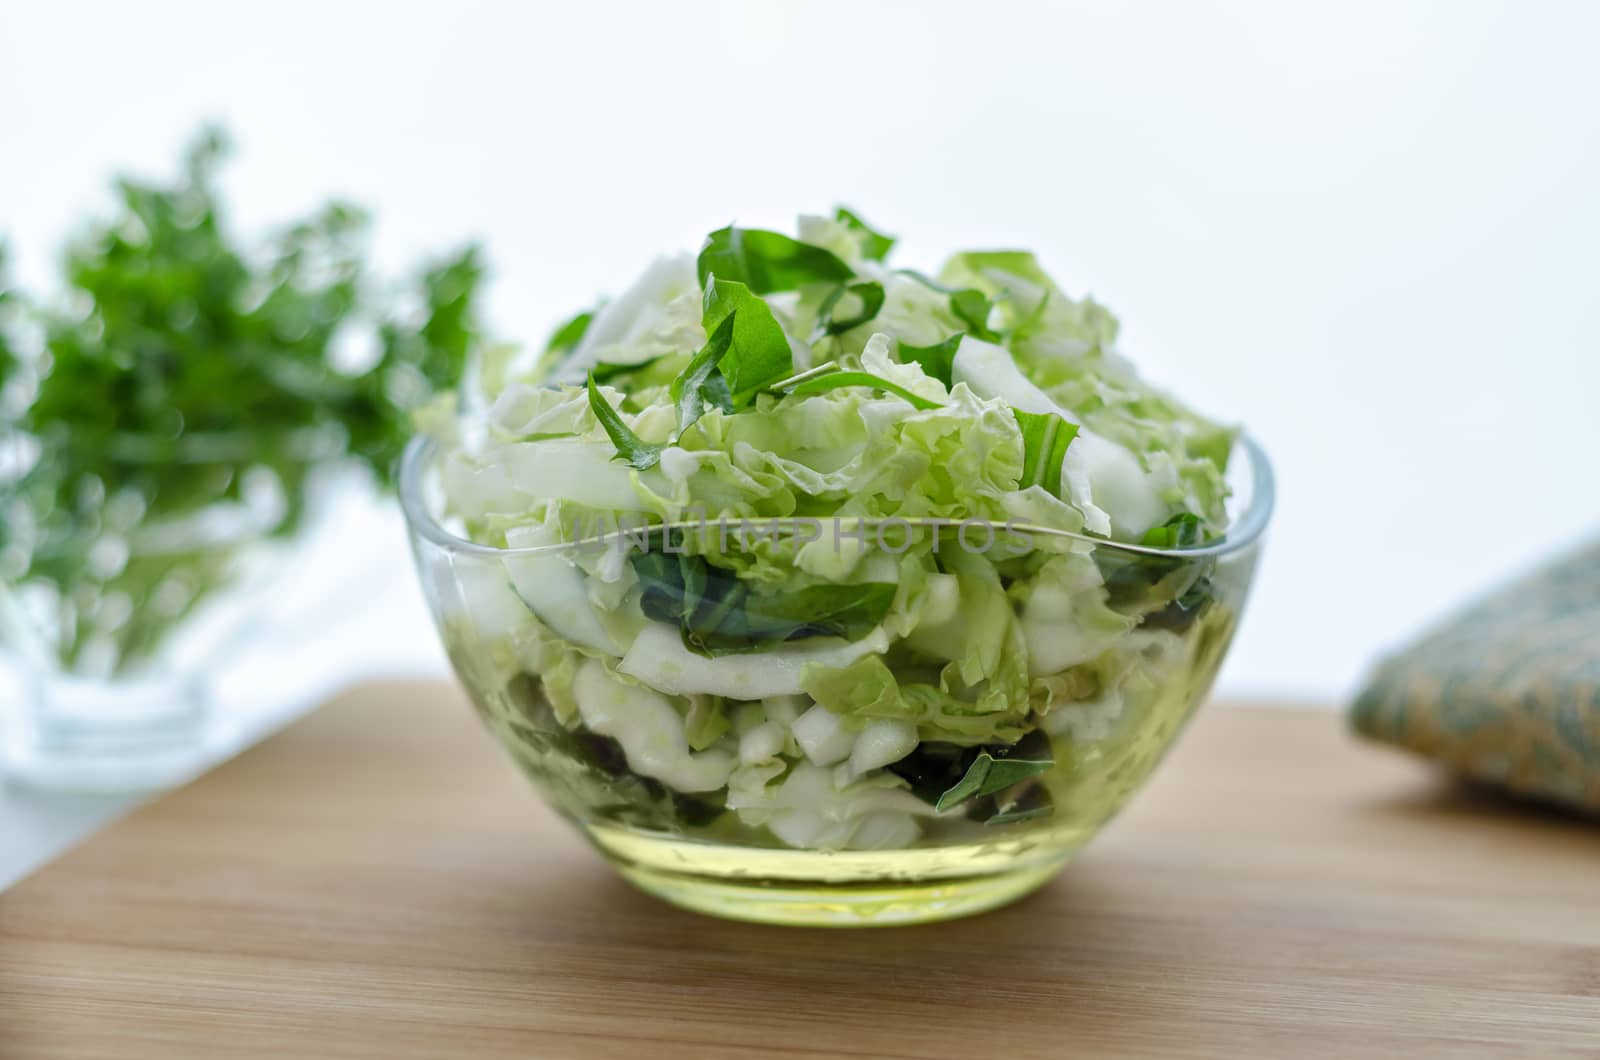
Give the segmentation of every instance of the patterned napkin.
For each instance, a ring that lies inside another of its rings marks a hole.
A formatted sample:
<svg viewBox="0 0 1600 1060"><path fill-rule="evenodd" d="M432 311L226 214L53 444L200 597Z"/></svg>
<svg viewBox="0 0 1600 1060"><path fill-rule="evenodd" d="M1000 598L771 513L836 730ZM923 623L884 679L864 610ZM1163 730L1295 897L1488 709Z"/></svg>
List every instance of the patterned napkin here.
<svg viewBox="0 0 1600 1060"><path fill-rule="evenodd" d="M1381 664L1350 710L1356 732L1431 756L1472 777L1527 795L1600 814L1600 545L1599 541L1492 594Z"/></svg>

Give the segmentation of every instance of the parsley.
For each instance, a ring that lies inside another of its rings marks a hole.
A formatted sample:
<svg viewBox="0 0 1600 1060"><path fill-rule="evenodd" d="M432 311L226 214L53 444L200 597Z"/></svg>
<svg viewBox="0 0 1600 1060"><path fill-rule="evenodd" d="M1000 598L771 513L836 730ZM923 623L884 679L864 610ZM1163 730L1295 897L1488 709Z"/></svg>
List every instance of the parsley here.
<svg viewBox="0 0 1600 1060"><path fill-rule="evenodd" d="M216 178L228 146L220 130L206 130L191 145L175 180L118 180L115 215L91 225L66 253L63 279L68 295L56 302L27 301L42 337L33 351L0 353L0 373L28 381L27 394L4 428L37 456L5 483L14 497L0 536L7 580L44 589L56 603L54 645L63 667L97 673L119 673L154 652L181 621L228 583L240 548L169 535L159 549L141 544L220 505L241 504L261 482L282 498L281 514L262 532L288 538L304 521L312 476L330 463L355 461L387 488L410 430L410 414L438 389L454 386L481 337L478 310L484 267L476 246L429 263L400 288L371 274L365 259L369 222L363 210L335 202L281 228L263 247L244 241L231 229ZM366 348L360 364L340 355L351 346Z"/></svg>

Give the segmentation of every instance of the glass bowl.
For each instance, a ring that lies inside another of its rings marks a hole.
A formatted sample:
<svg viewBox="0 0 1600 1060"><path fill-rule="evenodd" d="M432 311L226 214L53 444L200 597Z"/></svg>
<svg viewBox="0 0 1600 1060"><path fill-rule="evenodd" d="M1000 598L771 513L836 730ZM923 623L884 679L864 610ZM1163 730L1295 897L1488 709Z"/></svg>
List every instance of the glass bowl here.
<svg viewBox="0 0 1600 1060"><path fill-rule="evenodd" d="M214 707L213 678L259 629L261 613L287 566L287 549L274 536L284 524L285 500L275 478L251 475L238 500L214 500L175 517L147 521L142 494L132 487L107 500L103 486L88 487L73 531L95 543L87 551L50 552L63 535L40 542L33 510L19 500L0 519L24 559L0 581L0 661L20 686L19 708L2 744L6 778L34 788L101 792L136 791L172 785L193 776L226 747L230 735Z"/></svg>
<svg viewBox="0 0 1600 1060"><path fill-rule="evenodd" d="M930 921L979 912L1019 898L1049 880L1127 801L1159 762L1213 682L1244 607L1274 499L1270 466L1257 444L1241 436L1228 467L1234 494L1227 534L1202 546L1162 550L1019 524L939 521L804 519L597 526L499 548L471 542L440 520L439 456L432 441L413 440L401 470L401 499L425 595L454 666L483 721L538 790L637 887L686 908L726 917L798 925L875 925ZM728 576L755 555L768 579L804 548L842 550L862 572L860 593L895 593L894 615L917 614L916 624L884 620L868 633L833 622L854 604ZM774 643L744 655L720 642L728 613L738 612L740 636L774 630Z"/></svg>

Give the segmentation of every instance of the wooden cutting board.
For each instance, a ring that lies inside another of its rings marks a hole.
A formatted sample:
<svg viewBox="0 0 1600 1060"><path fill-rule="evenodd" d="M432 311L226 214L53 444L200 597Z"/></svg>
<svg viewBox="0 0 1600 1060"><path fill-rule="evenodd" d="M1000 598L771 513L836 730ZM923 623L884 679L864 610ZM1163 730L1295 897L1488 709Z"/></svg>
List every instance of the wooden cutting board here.
<svg viewBox="0 0 1600 1060"><path fill-rule="evenodd" d="M0 896L0 1055L9 1058L350 1057L723 1057L1253 1056L1600 1055L1600 827L1463 792L1398 754L1353 745L1331 713L1209 707L1146 792L1059 880L1023 903L977 918L934 926L856 931L805 931L705 920L634 892L538 801L475 723L458 691L439 685L385 685L356 690L201 780L141 810Z"/></svg>

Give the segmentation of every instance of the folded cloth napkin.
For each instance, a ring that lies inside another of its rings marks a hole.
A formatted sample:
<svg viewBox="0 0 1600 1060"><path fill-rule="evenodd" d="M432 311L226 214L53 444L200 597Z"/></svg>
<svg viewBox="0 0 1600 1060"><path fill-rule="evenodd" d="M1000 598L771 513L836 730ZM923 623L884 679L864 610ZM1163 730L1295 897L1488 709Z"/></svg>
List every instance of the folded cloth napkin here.
<svg viewBox="0 0 1600 1060"><path fill-rule="evenodd" d="M1600 545L1600 540L1489 595L1380 665L1351 708L1351 722L1357 733L1431 756L1468 775L1526 795L1600 814Z"/></svg>

